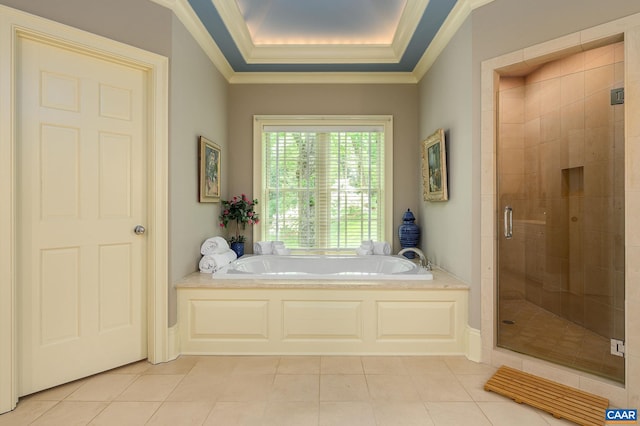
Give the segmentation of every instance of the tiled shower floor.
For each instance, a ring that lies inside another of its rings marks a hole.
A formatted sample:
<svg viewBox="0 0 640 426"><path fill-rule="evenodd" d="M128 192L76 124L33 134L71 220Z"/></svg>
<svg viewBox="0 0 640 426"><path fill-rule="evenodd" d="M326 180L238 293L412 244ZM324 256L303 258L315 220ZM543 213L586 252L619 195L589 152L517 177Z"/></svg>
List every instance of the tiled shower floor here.
<svg viewBox="0 0 640 426"><path fill-rule="evenodd" d="M505 348L607 378L619 382L624 382L624 358L616 356L610 354L610 340L560 317L534 304L522 299L504 299L500 301L499 322L499 334L498 345ZM503 320L510 320L514 324L505 324Z"/></svg>

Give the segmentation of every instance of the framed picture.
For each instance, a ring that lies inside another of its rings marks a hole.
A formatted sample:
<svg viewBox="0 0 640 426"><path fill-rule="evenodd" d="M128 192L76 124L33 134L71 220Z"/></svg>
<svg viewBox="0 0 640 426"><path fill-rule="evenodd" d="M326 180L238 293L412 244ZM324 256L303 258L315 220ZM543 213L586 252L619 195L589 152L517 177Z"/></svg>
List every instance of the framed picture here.
<svg viewBox="0 0 640 426"><path fill-rule="evenodd" d="M202 136L199 136L199 202L218 202L220 199L220 178L221 150L219 146Z"/></svg>
<svg viewBox="0 0 640 426"><path fill-rule="evenodd" d="M422 169L424 185L423 197L425 201L443 201L448 200L445 139L444 129L438 129L437 131L422 142Z"/></svg>

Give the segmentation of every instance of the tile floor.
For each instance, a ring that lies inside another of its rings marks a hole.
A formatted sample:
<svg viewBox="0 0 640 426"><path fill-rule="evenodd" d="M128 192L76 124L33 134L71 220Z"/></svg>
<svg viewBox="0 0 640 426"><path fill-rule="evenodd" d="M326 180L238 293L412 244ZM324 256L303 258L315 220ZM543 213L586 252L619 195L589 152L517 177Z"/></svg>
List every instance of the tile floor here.
<svg viewBox="0 0 640 426"><path fill-rule="evenodd" d="M85 425L168 425L177 426L200 425L293 425L297 426L312 425L513 425L516 418L519 426L572 424L543 412L483 390L483 385L495 371L493 367L472 362L463 357L344 356L182 356L176 360L165 364L153 365L143 361L22 398L14 411L0 416L0 425L52 425L56 426Z"/></svg>

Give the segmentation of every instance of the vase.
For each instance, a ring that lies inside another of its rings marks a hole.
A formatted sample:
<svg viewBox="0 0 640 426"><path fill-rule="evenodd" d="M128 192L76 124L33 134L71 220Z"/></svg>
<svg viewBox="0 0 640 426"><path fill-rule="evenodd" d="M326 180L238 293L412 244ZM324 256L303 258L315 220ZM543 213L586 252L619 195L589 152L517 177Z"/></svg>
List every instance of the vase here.
<svg viewBox="0 0 640 426"><path fill-rule="evenodd" d="M409 208L403 215L403 224L399 225L398 232L401 248L413 247L417 247L420 236L420 228L415 223L415 217ZM408 252L403 255L412 260L415 256L415 252Z"/></svg>
<svg viewBox="0 0 640 426"><path fill-rule="evenodd" d="M230 245L231 250L235 252L238 258L244 255L244 242L232 242Z"/></svg>

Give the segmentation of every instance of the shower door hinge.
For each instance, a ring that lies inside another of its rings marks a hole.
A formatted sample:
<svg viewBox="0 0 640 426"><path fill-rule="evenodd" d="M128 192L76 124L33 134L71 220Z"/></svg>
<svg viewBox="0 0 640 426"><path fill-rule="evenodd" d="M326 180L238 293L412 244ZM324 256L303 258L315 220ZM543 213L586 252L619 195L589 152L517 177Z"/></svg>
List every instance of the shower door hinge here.
<svg viewBox="0 0 640 426"><path fill-rule="evenodd" d="M624 104L624 88L617 88L611 90L611 105Z"/></svg>
<svg viewBox="0 0 640 426"><path fill-rule="evenodd" d="M625 347L624 342L623 340L611 339L611 354L617 356L624 357L625 353Z"/></svg>

